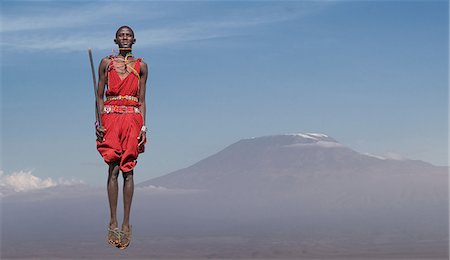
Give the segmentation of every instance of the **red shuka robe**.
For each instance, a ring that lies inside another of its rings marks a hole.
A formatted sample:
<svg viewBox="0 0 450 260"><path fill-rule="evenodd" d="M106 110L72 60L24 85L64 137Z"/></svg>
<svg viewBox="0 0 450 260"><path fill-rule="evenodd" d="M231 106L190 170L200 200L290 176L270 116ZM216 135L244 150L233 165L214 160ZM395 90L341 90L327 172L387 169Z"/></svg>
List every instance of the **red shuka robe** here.
<svg viewBox="0 0 450 260"><path fill-rule="evenodd" d="M143 115L140 113L102 113L102 123L106 131L103 142L97 141L97 149L107 164L115 161L119 161L120 170L125 173L133 170L137 162L138 154L144 151L138 151L138 137L143 124ZM139 78L135 74L131 72L122 80L114 67L113 58L110 56L110 62L107 73L107 87L106 96L131 96L138 97L139 93ZM132 106L139 107L140 105L137 101L122 99L120 100L105 100L104 105ZM140 71L140 65L141 57L135 61L134 68L139 75Z"/></svg>

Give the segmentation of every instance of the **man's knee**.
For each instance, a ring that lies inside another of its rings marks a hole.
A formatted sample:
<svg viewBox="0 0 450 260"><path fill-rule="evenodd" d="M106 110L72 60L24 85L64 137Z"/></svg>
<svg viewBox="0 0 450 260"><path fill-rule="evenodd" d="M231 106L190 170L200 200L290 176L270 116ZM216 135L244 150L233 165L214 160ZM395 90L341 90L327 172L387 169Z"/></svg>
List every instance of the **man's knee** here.
<svg viewBox="0 0 450 260"><path fill-rule="evenodd" d="M118 180L118 174L110 173L108 177L108 181L111 182L117 182Z"/></svg>
<svg viewBox="0 0 450 260"><path fill-rule="evenodd" d="M110 169L109 173L108 178L110 181L117 181L117 180L119 173L119 166L117 165L110 165Z"/></svg>
<svg viewBox="0 0 450 260"><path fill-rule="evenodd" d="M133 179L133 171L131 171L129 172L123 173L124 182L125 181L132 181Z"/></svg>

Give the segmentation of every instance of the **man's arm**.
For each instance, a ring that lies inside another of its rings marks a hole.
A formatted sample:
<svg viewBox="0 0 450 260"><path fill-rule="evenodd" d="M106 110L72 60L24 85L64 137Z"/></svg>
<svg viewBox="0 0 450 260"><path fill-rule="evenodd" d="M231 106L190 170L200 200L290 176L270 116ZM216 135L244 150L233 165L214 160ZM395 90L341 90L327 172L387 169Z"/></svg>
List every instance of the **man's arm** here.
<svg viewBox="0 0 450 260"><path fill-rule="evenodd" d="M97 92L97 101L98 107L100 110L100 115L103 110L104 102L104 93L106 82L106 69L109 63L109 61L107 58L103 58L101 62L100 63L98 71L99 76ZM98 122L98 117L97 120Z"/></svg>
<svg viewBox="0 0 450 260"><path fill-rule="evenodd" d="M143 123L145 126L146 118L146 102L145 98L146 92L146 84L148 76L148 67L146 63L142 62L141 64L141 68L140 73L141 73L139 83L139 101L141 110L143 117Z"/></svg>
<svg viewBox="0 0 450 260"><path fill-rule="evenodd" d="M140 74L139 87L139 98L140 108L143 118L143 124L145 127L146 123L146 102L145 98L146 92L146 84L148 76L148 67L146 63L142 61L141 62ZM139 135L139 146L146 143L146 139L145 132L141 131Z"/></svg>
<svg viewBox="0 0 450 260"><path fill-rule="evenodd" d="M99 78L98 82L97 95L97 106L101 115L104 105L104 93L106 81L106 70L109 63L109 61L107 58L103 58L101 62L100 63L98 71ZM98 126L97 129L96 133L97 135L97 139L101 142L103 139L106 129L103 128L103 126ZM98 123L99 121L98 114L96 112L96 117Z"/></svg>

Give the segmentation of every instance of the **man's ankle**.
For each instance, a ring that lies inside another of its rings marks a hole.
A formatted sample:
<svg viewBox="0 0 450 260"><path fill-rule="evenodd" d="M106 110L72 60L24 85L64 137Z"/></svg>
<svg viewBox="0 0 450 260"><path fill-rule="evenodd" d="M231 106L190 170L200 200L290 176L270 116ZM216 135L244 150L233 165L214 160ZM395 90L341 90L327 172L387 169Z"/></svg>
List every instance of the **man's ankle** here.
<svg viewBox="0 0 450 260"><path fill-rule="evenodd" d="M122 229L127 228L128 230L130 226L129 223L127 224L122 224Z"/></svg>

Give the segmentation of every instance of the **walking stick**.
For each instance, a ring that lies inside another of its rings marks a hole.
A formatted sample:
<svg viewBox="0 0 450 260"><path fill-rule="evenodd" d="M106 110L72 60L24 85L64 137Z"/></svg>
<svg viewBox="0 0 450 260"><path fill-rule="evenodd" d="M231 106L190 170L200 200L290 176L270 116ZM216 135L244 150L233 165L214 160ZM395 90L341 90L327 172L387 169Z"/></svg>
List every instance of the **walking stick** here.
<svg viewBox="0 0 450 260"><path fill-rule="evenodd" d="M92 50L89 48L88 50L90 61L92 73L93 78L94 90L95 98L96 114L99 126L102 127L102 122L97 100L98 99L97 84L94 67L92 55Z"/></svg>

